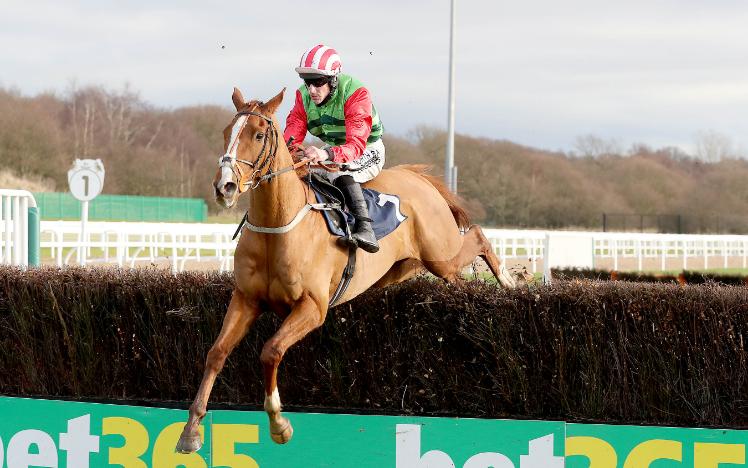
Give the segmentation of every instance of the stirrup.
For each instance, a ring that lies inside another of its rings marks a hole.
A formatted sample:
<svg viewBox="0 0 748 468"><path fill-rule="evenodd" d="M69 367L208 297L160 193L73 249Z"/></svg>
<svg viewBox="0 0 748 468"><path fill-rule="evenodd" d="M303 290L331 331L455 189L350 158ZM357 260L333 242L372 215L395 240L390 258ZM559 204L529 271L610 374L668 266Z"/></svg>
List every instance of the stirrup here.
<svg viewBox="0 0 748 468"><path fill-rule="evenodd" d="M362 238L363 237L356 235L359 233L353 233L354 240L359 248L369 253L375 253L379 251L379 245L377 241L372 232L372 237L374 237L374 241L372 242Z"/></svg>
<svg viewBox="0 0 748 468"><path fill-rule="evenodd" d="M336 240L337 245L339 246L347 249L352 248L357 248L358 244L355 238L354 239L351 234L350 238L349 236L338 237Z"/></svg>

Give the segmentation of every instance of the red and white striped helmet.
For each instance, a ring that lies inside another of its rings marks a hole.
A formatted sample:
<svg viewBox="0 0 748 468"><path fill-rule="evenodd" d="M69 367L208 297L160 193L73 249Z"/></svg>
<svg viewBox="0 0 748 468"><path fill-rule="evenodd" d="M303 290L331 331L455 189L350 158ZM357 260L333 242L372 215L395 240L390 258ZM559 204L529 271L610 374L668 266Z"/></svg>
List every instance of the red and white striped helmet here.
<svg viewBox="0 0 748 468"><path fill-rule="evenodd" d="M340 72L341 66L341 61L336 49L320 44L309 49L302 55L299 66L294 69L300 75L312 75L335 76Z"/></svg>

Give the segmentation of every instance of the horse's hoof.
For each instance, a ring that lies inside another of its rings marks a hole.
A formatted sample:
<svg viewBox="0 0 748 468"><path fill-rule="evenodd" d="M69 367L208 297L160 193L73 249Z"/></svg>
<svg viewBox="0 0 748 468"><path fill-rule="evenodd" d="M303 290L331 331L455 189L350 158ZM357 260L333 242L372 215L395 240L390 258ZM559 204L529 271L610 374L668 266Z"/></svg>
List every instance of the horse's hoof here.
<svg viewBox="0 0 748 468"><path fill-rule="evenodd" d="M515 288L517 285L515 279L511 276L510 272L506 269L504 265L501 265L498 277L499 281L504 288L511 289Z"/></svg>
<svg viewBox="0 0 748 468"><path fill-rule="evenodd" d="M180 438L176 446L175 451L179 453L186 454L193 453L199 450L202 446L202 442L199 433L194 435L188 434L183 433Z"/></svg>
<svg viewBox="0 0 748 468"><path fill-rule="evenodd" d="M271 437L274 442L278 444L284 444L291 440L293 433L293 428L289 420L285 420L285 425L280 428L281 429L273 430L271 427Z"/></svg>

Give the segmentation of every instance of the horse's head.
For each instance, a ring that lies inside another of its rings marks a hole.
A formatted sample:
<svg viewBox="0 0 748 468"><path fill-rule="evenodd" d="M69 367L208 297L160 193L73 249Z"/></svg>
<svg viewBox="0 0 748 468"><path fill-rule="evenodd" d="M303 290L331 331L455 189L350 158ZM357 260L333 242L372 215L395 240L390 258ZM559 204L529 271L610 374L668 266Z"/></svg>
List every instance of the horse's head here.
<svg viewBox="0 0 748 468"><path fill-rule="evenodd" d="M279 131L274 121L274 113L282 101L285 88L266 103L254 100L246 103L240 89L234 88L232 99L237 111L231 122L224 130L224 154L219 160L219 168L213 181L216 199L218 203L228 208L234 205L239 195L257 184L264 171L270 170L270 166L278 147Z"/></svg>

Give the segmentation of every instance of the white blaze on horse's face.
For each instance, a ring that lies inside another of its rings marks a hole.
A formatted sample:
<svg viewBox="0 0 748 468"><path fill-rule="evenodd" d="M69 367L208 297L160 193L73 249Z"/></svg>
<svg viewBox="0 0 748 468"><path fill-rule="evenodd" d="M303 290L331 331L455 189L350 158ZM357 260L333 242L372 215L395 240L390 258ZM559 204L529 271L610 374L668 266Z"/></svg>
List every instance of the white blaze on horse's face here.
<svg viewBox="0 0 748 468"><path fill-rule="evenodd" d="M248 120L249 115L240 115L234 123L226 150L225 154L219 158L220 177L215 185L215 191L217 199L222 202L227 208L233 205L238 195L238 184L242 182L237 179L235 170L238 150L240 140L240 136Z"/></svg>

